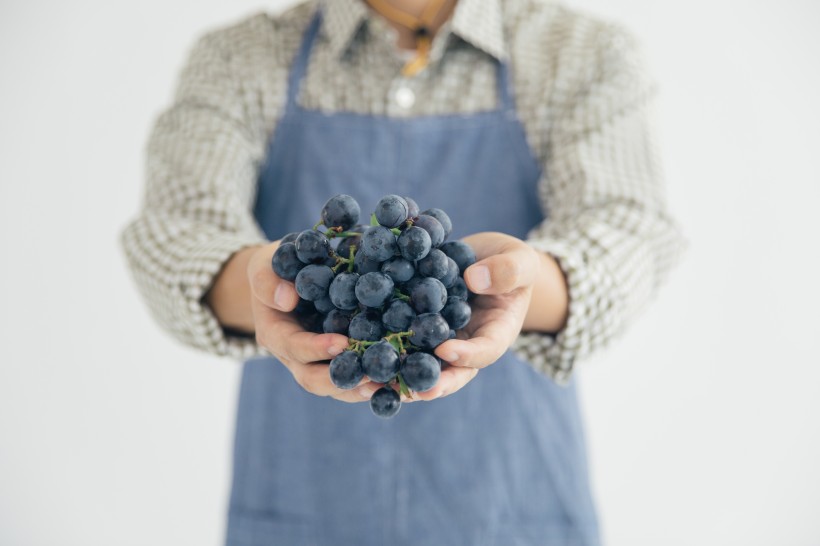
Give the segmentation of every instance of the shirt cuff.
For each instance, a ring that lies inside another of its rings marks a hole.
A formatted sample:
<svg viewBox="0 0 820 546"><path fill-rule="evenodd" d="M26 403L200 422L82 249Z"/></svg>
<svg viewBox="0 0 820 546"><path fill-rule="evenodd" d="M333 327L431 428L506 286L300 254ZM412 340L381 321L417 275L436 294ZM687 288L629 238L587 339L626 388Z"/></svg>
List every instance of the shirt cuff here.
<svg viewBox="0 0 820 546"><path fill-rule="evenodd" d="M186 250L186 256L180 263L185 265L178 270L175 286L178 299L175 307L180 310L177 334L190 345L219 356L228 356L242 360L269 353L257 344L253 335L248 335L224 329L209 306L204 301L205 296L232 255L245 248L266 243L264 239L229 233L219 233L191 243Z"/></svg>
<svg viewBox="0 0 820 546"><path fill-rule="evenodd" d="M563 241L552 239L539 239L526 241L536 250L547 253L554 257L565 275L568 291L568 315L566 325L558 333L524 332L519 335L512 348L519 357L527 361L538 371L547 375L563 386L569 382L576 362L590 354L593 350L606 342L608 326L616 318L611 310L600 309L598 305L608 301L604 296L614 290L611 278L590 266L580 252L574 251Z"/></svg>

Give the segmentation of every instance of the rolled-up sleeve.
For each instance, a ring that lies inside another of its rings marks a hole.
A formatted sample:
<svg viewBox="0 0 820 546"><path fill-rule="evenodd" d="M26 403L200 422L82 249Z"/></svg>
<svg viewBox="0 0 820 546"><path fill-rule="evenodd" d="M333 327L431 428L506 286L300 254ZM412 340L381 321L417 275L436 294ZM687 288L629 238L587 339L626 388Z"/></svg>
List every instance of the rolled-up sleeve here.
<svg viewBox="0 0 820 546"><path fill-rule="evenodd" d="M203 299L223 266L236 251L266 241L251 213L259 165L263 158L265 138L255 127L250 114L246 111L239 81L232 73L230 50L222 44L215 33L202 37L193 49L182 72L172 106L158 117L147 144L145 169L146 191L140 215L122 231L121 241L133 277L152 314L163 328L185 344L216 354L244 357L260 352L253 339L224 331Z"/></svg>
<svg viewBox="0 0 820 546"><path fill-rule="evenodd" d="M647 73L639 45L631 34L617 26L607 25L593 37L585 69L574 85L550 107L556 112L547 137L548 146L541 189L542 205L549 217L531 232L527 241L534 247L555 257L565 274L569 295L569 316L564 328L555 334L522 333L514 347L530 364L562 383L568 380L577 362L602 347L624 329L649 303L686 246L680 229L667 210L658 142L653 127L653 111L658 89ZM561 81L574 81L569 75Z"/></svg>

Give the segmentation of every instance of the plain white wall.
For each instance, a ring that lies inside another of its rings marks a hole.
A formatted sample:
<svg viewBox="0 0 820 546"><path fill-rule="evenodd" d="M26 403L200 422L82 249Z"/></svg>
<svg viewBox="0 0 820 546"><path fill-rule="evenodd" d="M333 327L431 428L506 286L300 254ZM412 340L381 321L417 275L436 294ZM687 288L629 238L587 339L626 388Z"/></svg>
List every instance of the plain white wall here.
<svg viewBox="0 0 820 546"><path fill-rule="evenodd" d="M810 0L764 1L699 0L684 2L575 0L572 5L625 23L643 39L663 91L660 113L670 200L692 243L691 251L655 304L618 343L583 366L580 372L595 487L608 545L817 545L820 541L817 508L820 504L820 388L818 221L820 169L816 160L820 119L818 4ZM0 318L0 545L220 545L229 483L231 438L239 365L193 352L174 343L151 322L127 274L117 242L118 230L136 213L141 193L142 151L152 121L169 100L178 70L190 46L204 30L261 9L278 10L286 1L149 0L137 3L28 0L0 4Z"/></svg>

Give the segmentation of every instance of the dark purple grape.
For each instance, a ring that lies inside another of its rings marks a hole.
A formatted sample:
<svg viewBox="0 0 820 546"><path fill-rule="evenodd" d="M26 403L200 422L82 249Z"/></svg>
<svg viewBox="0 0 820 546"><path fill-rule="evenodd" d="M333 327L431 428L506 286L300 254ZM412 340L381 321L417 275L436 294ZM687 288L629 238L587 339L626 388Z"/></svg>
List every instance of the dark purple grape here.
<svg viewBox="0 0 820 546"><path fill-rule="evenodd" d="M476 257L475 253L471 247L462 241L451 241L441 245L440 250L455 261L459 268L460 273L463 275L465 269L476 262Z"/></svg>
<svg viewBox="0 0 820 546"><path fill-rule="evenodd" d="M457 335L456 331L452 329L451 329L449 333L448 339L456 339Z"/></svg>
<svg viewBox="0 0 820 546"><path fill-rule="evenodd" d="M413 284L409 294L411 304L417 313L437 313L445 306L447 298L447 290L439 280L431 277L423 278Z"/></svg>
<svg viewBox="0 0 820 546"><path fill-rule="evenodd" d="M391 418L399 412L401 406L401 402L399 394L391 388L387 387L382 387L373 394L370 401L370 406L373 413L377 416L383 418Z"/></svg>
<svg viewBox="0 0 820 546"><path fill-rule="evenodd" d="M431 249L431 240L427 231L419 227L411 226L402 232L397 239L397 244L402 256L407 260L412 262L423 258L428 255Z"/></svg>
<svg viewBox="0 0 820 546"><path fill-rule="evenodd" d="M281 239L280 240L280 245L287 243L294 243L300 232L291 232L286 235Z"/></svg>
<svg viewBox="0 0 820 546"><path fill-rule="evenodd" d="M328 288L334 276L332 269L323 265L306 265L298 274L295 280L295 287L297 292L301 298L314 302L328 295Z"/></svg>
<svg viewBox="0 0 820 546"><path fill-rule="evenodd" d="M311 301L300 298L293 312L297 315L302 316L306 316L314 314L317 312L314 303Z"/></svg>
<svg viewBox="0 0 820 546"><path fill-rule="evenodd" d="M445 233L441 223L432 216L421 214L413 221L414 225L423 229L430 235L432 248L436 248L444 242L445 238Z"/></svg>
<svg viewBox="0 0 820 546"><path fill-rule="evenodd" d="M389 228L398 227L407 220L409 213L409 205L403 198L397 195L387 195L380 200L376 205L375 214L377 220L380 225Z"/></svg>
<svg viewBox="0 0 820 546"><path fill-rule="evenodd" d="M272 267L275 273L281 278L288 281L293 281L296 277L298 273L305 265L297 256L295 245L292 243L286 243L279 246L273 256L272 261Z"/></svg>
<svg viewBox="0 0 820 546"><path fill-rule="evenodd" d="M362 236L361 247L361 252L371 259L379 262L383 262L394 256L398 249L396 241L396 237L387 227L381 226L371 226L366 230Z"/></svg>
<svg viewBox="0 0 820 546"><path fill-rule="evenodd" d="M439 313L425 313L417 316L411 323L410 329L414 333L409 339L411 343L423 349L432 350L443 342L448 339L450 329L445 319Z"/></svg>
<svg viewBox="0 0 820 546"><path fill-rule="evenodd" d="M362 252L358 252L357 250L354 260L354 268L357 273L363 274L380 271L382 264L383 263L369 258Z"/></svg>
<svg viewBox="0 0 820 546"><path fill-rule="evenodd" d="M360 206L350 195L341 194L333 197L326 202L322 210L321 215L322 223L328 228L336 227L340 228L344 231L352 227L358 222L360 214Z"/></svg>
<svg viewBox="0 0 820 546"><path fill-rule="evenodd" d="M341 239L335 251L336 255L337 255L343 258L350 258L350 250L354 245L357 250L361 247L361 236L352 236Z"/></svg>
<svg viewBox="0 0 820 546"><path fill-rule="evenodd" d="M372 272L360 276L355 286L355 293L356 297L360 303L368 307L380 307L393 296L394 285L393 280L386 274L379 272Z"/></svg>
<svg viewBox="0 0 820 546"><path fill-rule="evenodd" d="M314 302L315 307L318 312L324 315L326 315L336 308L329 296L326 296Z"/></svg>
<svg viewBox="0 0 820 546"><path fill-rule="evenodd" d="M442 279L448 275L448 264L447 257L440 249L432 249L426 257L418 261L416 265L419 273L425 277L432 277L438 279Z"/></svg>
<svg viewBox="0 0 820 546"><path fill-rule="evenodd" d="M300 260L306 264L317 264L324 263L331 254L332 249L329 241L325 235L317 231L311 230L305 230L299 234L295 242L296 251Z"/></svg>
<svg viewBox="0 0 820 546"><path fill-rule="evenodd" d="M439 279L444 285L448 289L453 286L459 276L459 270L458 266L452 258L447 257L447 272L444 277Z"/></svg>
<svg viewBox="0 0 820 546"><path fill-rule="evenodd" d="M351 315L347 312L337 309L333 309L325 317L323 323L323 333L335 333L347 336L350 322L351 322Z"/></svg>
<svg viewBox="0 0 820 546"><path fill-rule="evenodd" d="M393 300L387 307L382 316L382 323L387 330L393 332L403 332L408 330L412 321L416 314L409 304L400 300Z"/></svg>
<svg viewBox="0 0 820 546"><path fill-rule="evenodd" d="M454 283L451 287L447 288L448 297L453 297L467 301L469 296L469 292L465 282L462 277L457 277Z"/></svg>
<svg viewBox="0 0 820 546"><path fill-rule="evenodd" d="M412 263L401 257L394 257L381 264L381 272L391 277L395 283L405 282L411 279L415 273L415 265Z"/></svg>
<svg viewBox="0 0 820 546"><path fill-rule="evenodd" d="M421 352L417 352L406 357L400 368L400 374L406 385L412 390L418 392L424 392L431 389L438 382L441 371L441 363L439 359L429 353Z"/></svg>
<svg viewBox="0 0 820 546"><path fill-rule="evenodd" d="M384 332L383 326L381 320L381 313L375 310L368 310L358 314L351 319L348 332L348 336L353 339L361 341L378 341L382 336Z"/></svg>
<svg viewBox="0 0 820 546"><path fill-rule="evenodd" d="M404 196L404 200L408 203L408 218L416 218L419 214L419 207L417 203L412 199L408 197Z"/></svg>
<svg viewBox="0 0 820 546"><path fill-rule="evenodd" d="M441 311L441 315L448 323L451 329L457 330L463 328L469 323L471 316L471 309L470 305L460 298L453 297L449 297L445 306Z"/></svg>
<svg viewBox="0 0 820 546"><path fill-rule="evenodd" d="M365 373L372 381L380 383L387 383L393 379L398 371L400 363L399 355L396 349L386 340L382 340L366 349L362 357L362 367Z"/></svg>
<svg viewBox="0 0 820 546"><path fill-rule="evenodd" d="M358 300L355 293L355 286L360 277L358 273L345 272L341 272L334 278L329 287L329 296L334 306L339 309L348 310L354 310L358 305Z"/></svg>
<svg viewBox="0 0 820 546"><path fill-rule="evenodd" d="M300 316L300 323L305 330L310 332L319 334L324 333L323 328L323 324L324 316L316 311L314 311L306 315Z"/></svg>
<svg viewBox="0 0 820 546"><path fill-rule="evenodd" d="M351 389L358 385L364 376L360 358L356 352L352 351L344 351L331 360L329 367L329 371L331 380L336 387L342 389Z"/></svg>
<svg viewBox="0 0 820 546"><path fill-rule="evenodd" d="M452 231L452 223L449 217L443 210L436 208L432 208L421 212L421 214L431 216L437 219L442 226L444 230L444 237L445 239L449 236Z"/></svg>

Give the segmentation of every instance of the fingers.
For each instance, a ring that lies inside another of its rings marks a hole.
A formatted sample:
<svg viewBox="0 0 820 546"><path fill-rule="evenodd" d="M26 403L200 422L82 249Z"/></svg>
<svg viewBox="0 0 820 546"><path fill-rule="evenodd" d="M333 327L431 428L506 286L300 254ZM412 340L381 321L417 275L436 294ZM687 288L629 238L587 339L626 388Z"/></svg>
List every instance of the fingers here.
<svg viewBox="0 0 820 546"><path fill-rule="evenodd" d="M328 396L344 402L355 403L369 401L373 393L382 385L373 383L367 379L363 379L360 385L348 390L338 388L331 382L328 370L328 365L324 363L310 363L289 367L295 380L303 389L317 396Z"/></svg>
<svg viewBox="0 0 820 546"><path fill-rule="evenodd" d="M505 313L499 312L478 327L469 339L454 339L446 341L436 348L436 355L457 367L483 368L495 362L506 352L517 336L521 327L520 322L516 320L514 313Z"/></svg>
<svg viewBox="0 0 820 546"><path fill-rule="evenodd" d="M490 256L478 262L467 268L464 274L465 281L469 289L476 294L496 295L507 294L512 292L519 288L531 286L534 282L538 267L537 256L534 250L524 243L513 245L504 252Z"/></svg>
<svg viewBox="0 0 820 546"><path fill-rule="evenodd" d="M435 386L428 391L418 393L414 393L414 400L428 401L450 395L458 391L473 379L477 374L479 370L475 368L466 368L448 366L442 370L439 380Z"/></svg>
<svg viewBox="0 0 820 546"><path fill-rule="evenodd" d="M276 275L271 266L272 257L278 247L278 241L264 247L252 257L248 267L248 277L253 297L268 307L287 312L295 308L299 300L293 283L285 281Z"/></svg>
<svg viewBox="0 0 820 546"><path fill-rule="evenodd" d="M284 312L268 308L258 301L253 301L252 306L256 328L256 337L259 344L267 348L275 355L281 359L301 363L328 360L340 353L347 347L348 341L346 337L338 334L316 334L305 331L295 318Z"/></svg>

